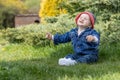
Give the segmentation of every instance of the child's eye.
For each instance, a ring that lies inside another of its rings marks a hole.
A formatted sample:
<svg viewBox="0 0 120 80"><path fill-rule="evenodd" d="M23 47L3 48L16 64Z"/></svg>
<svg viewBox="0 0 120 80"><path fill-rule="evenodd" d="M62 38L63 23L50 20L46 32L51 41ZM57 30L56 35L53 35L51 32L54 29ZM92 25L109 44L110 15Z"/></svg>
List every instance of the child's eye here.
<svg viewBox="0 0 120 80"><path fill-rule="evenodd" d="M84 18L84 20L89 20L86 18Z"/></svg>
<svg viewBox="0 0 120 80"><path fill-rule="evenodd" d="M82 17L79 18L82 19Z"/></svg>
<svg viewBox="0 0 120 80"><path fill-rule="evenodd" d="M83 19L86 20L86 18Z"/></svg>
<svg viewBox="0 0 120 80"><path fill-rule="evenodd" d="M88 19L84 17L80 17L80 19L86 20Z"/></svg>

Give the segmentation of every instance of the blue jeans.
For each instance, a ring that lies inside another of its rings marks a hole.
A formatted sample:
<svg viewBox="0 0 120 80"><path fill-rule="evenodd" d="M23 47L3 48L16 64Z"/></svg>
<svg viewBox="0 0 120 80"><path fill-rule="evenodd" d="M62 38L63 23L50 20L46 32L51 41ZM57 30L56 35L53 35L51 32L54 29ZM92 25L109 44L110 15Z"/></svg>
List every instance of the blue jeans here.
<svg viewBox="0 0 120 80"><path fill-rule="evenodd" d="M95 54L83 54L79 55L73 54L68 54L68 55L64 57L66 58L70 58L74 60L76 60L76 62L85 63L90 63L97 62L98 58L99 57Z"/></svg>

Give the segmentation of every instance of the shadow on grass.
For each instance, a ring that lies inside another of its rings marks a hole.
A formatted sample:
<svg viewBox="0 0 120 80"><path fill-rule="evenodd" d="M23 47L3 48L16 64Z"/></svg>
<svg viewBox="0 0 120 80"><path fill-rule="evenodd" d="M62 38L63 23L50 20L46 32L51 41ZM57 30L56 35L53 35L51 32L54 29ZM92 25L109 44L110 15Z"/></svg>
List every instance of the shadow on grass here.
<svg viewBox="0 0 120 80"><path fill-rule="evenodd" d="M95 77L99 77L103 75L105 75L109 73L114 73L119 72L120 68L120 67L117 66L120 66L120 62L118 65L118 62L113 63L105 62L101 64L97 63L98 64L90 64L92 65L84 64L80 64L73 66L66 67L64 66L58 66L57 62L55 61L57 60L51 60L51 58L47 58L49 59L39 59L23 60L16 61L4 62L0 62L0 80L58 80L58 78L65 78L63 77L68 76L70 80L73 76L76 76L77 78L82 80L84 78L90 76Z"/></svg>
<svg viewBox="0 0 120 80"><path fill-rule="evenodd" d="M7 61L9 62L4 61L0 62L0 80L61 80L59 79L64 80L62 79L66 80L65 77L66 75L70 79L75 76L79 80L79 79L82 80L85 78L90 76L94 78L95 77L100 77L109 73L113 73L120 72L120 65L119 61L120 59L115 59L117 57L113 55L114 62L110 62L112 61L112 55L110 58L108 53L101 53L105 51L99 51L101 52L100 57L100 61L99 59L98 63L90 64L78 64L74 66L59 66L58 63L57 64L59 58L63 57L67 54L72 52L72 48L69 45L65 46L64 45L60 47L59 46L55 48L56 50L56 52L53 52L50 57L44 58L38 58L28 59L13 61ZM120 57L119 54L116 54L116 55ZM111 52L110 55L112 54ZM105 57L103 56L106 55ZM108 56L109 58L107 58Z"/></svg>

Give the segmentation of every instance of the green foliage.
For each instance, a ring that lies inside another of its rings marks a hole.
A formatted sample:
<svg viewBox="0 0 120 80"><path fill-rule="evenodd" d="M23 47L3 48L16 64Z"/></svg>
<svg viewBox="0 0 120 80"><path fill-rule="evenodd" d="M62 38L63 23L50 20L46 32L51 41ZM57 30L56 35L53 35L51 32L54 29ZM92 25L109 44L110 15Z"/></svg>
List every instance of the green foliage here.
<svg viewBox="0 0 120 80"><path fill-rule="evenodd" d="M119 13L117 14L112 14L109 19L110 20L106 22L106 23L102 21L101 20L97 26L99 29L100 34L101 32L101 44L108 43L108 44L112 44L116 45L120 40L120 35L119 37L120 33L119 31L120 29L120 14Z"/></svg>
<svg viewBox="0 0 120 80"><path fill-rule="evenodd" d="M101 34L101 42L116 43L120 41L120 35L119 37L120 33L119 31L120 29L120 21L119 23L120 17L120 8L119 10L120 4L119 5L120 1L118 0L95 0L97 1L93 0L88 0L86 1L82 0L84 1L78 0L71 0L69 1L65 2L67 3L62 3L62 4L68 12L68 13L72 15L73 13L74 15L72 16L74 16L80 12L85 11L89 11L94 13L97 19L97 25L96 23L95 28L100 29L98 30Z"/></svg>
<svg viewBox="0 0 120 80"><path fill-rule="evenodd" d="M109 21L108 24L107 22L105 27L107 28L103 29L104 32L102 34L102 41L103 43L108 42L106 43L118 44L116 43L120 42L120 21L118 20L111 20L113 21Z"/></svg>
<svg viewBox="0 0 120 80"><path fill-rule="evenodd" d="M46 33L49 32L53 33L54 35L57 31L59 33L63 33L70 30L72 27L75 27L72 19L68 19L68 16L66 15L60 15L62 16L58 17L59 19L58 21L53 24L54 23L44 24L38 24L40 25L34 24L28 25L26 26L22 26L18 28L12 28L12 29L10 28L3 31L4 35L4 36L8 41L16 43L16 42L18 43L22 43L22 42L26 43L30 45L39 45L44 46L49 44L50 46L50 42L45 38ZM64 18L64 22L63 20Z"/></svg>
<svg viewBox="0 0 120 80"><path fill-rule="evenodd" d="M84 11L87 10L91 10L89 11L100 13L102 11L106 10L110 12L116 13L117 11L117 13L120 12L119 7L120 7L119 0L95 0L97 1L91 0L84 1L76 0L72 0L68 1L60 4L62 5L66 8L68 12L72 14L78 12Z"/></svg>
<svg viewBox="0 0 120 80"><path fill-rule="evenodd" d="M3 34L2 31L4 30L0 30L0 49L2 44L3 45L4 45L8 43L8 41L5 41L7 40L3 38Z"/></svg>
<svg viewBox="0 0 120 80"><path fill-rule="evenodd" d="M79 0L70 0L68 1L60 4L63 5L69 14L74 16L75 15L80 12L85 11L89 11L94 13L95 15L96 16L97 16L97 22L99 22L99 18L98 17L101 17L102 19L102 21L109 21L110 20L110 16L113 14L118 13L120 12L119 6L120 8L119 0L88 0L84 1L84 0L83 1Z"/></svg>
<svg viewBox="0 0 120 80"><path fill-rule="evenodd" d="M5 28L6 29L8 27L14 27L14 18L16 14L25 12L26 8L23 3L19 0L20 1L14 0L5 0L7 1L1 0L0 3L0 8L1 6L0 13L0 29Z"/></svg>
<svg viewBox="0 0 120 80"><path fill-rule="evenodd" d="M14 26L14 16L15 16L15 14L18 12L11 8L2 8L3 10L1 12L2 15L0 16L1 17L1 25L0 25L1 26L0 29L5 28L6 29L7 27L13 27ZM10 10L10 11L9 10ZM8 11L9 11L9 12Z"/></svg>
<svg viewBox="0 0 120 80"><path fill-rule="evenodd" d="M35 13L35 14L39 12L40 5L40 1L42 0L25 0L23 1L27 8L27 12L30 13Z"/></svg>
<svg viewBox="0 0 120 80"><path fill-rule="evenodd" d="M120 31L119 33L120 27L120 11L118 10L119 4L118 5L119 0L89 0L84 1L78 0L69 0L68 2L72 3L73 4L67 7L71 9L71 13L72 15L76 15L79 11L88 10L94 12L97 17L97 23L95 27L101 34L101 43L99 49L99 60L97 63L91 64L78 64L74 66L68 66L70 67L63 66L59 66L58 63L58 59L65 56L66 54L74 52L73 51L71 45L72 44L62 44L58 46L54 46L47 40L46 40L45 35L48 31L54 34L57 32L59 33L63 33L70 30L71 28L75 27L75 24L73 20L67 15L62 15L58 17L54 17L46 19L48 23L49 24L42 24L36 25L38 24L33 24L25 26L22 26L18 28L9 28L5 30L1 30L0 33L0 80L52 80L120 80L120 50ZM6 45L1 45L4 43L4 39L2 39L2 36L11 43L6 43ZM12 44L14 43L24 43L22 44ZM30 46L32 45L40 45L38 46ZM63 6L62 3L61 6ZM75 14L72 13L75 12ZM73 7L76 6L75 8ZM46 45L51 45L49 46ZM43 47L40 46L45 46Z"/></svg>
<svg viewBox="0 0 120 80"><path fill-rule="evenodd" d="M58 18L56 17L46 17L44 20L48 23L53 23L57 22Z"/></svg>
<svg viewBox="0 0 120 80"><path fill-rule="evenodd" d="M15 15L19 14L23 14L28 13L26 14L31 13L36 13L36 15L39 11L39 4L40 0L9 0L3 1L5 0L0 0L0 9L1 7L0 12L0 29L6 28L5 29L9 27L9 28L13 27L12 28L15 26L14 23L14 19Z"/></svg>
<svg viewBox="0 0 120 80"><path fill-rule="evenodd" d="M29 25L29 26L22 27L20 28L12 29L8 29L4 32L7 33L3 36L10 42L15 43L22 43L22 42L26 43L30 45L44 45L42 46L46 45L45 37L45 33L46 33L44 29L46 28L42 26L40 28L38 25L34 25L33 27L33 25Z"/></svg>
<svg viewBox="0 0 120 80"><path fill-rule="evenodd" d="M80 63L76 65L72 66L59 66L58 63L58 59L65 56L66 54L71 53L72 53L72 48L70 44L66 44L57 46L52 46L38 47L34 47L29 45L21 44L7 44L6 46L2 46L2 48L0 48L0 80L49 80L47 79L52 80L119 80L120 78L120 56L119 51L120 53L120 44L115 47L116 46L109 46L105 45L105 44L100 47L100 53L99 60L97 63L91 64L82 64Z"/></svg>

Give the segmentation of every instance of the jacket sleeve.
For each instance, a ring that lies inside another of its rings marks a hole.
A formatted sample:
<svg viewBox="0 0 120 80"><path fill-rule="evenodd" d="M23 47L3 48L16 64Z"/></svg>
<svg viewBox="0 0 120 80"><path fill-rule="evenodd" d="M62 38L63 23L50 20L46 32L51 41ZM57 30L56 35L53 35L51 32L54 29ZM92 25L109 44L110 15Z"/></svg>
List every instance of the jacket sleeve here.
<svg viewBox="0 0 120 80"><path fill-rule="evenodd" d="M69 36L70 32L67 32L63 34L55 34L53 40L54 44L57 45L61 43L71 42L69 41L71 41L70 34Z"/></svg>
<svg viewBox="0 0 120 80"><path fill-rule="evenodd" d="M95 43L98 43L99 45L100 39L100 34L94 30L92 33L93 37L94 35L96 39Z"/></svg>

